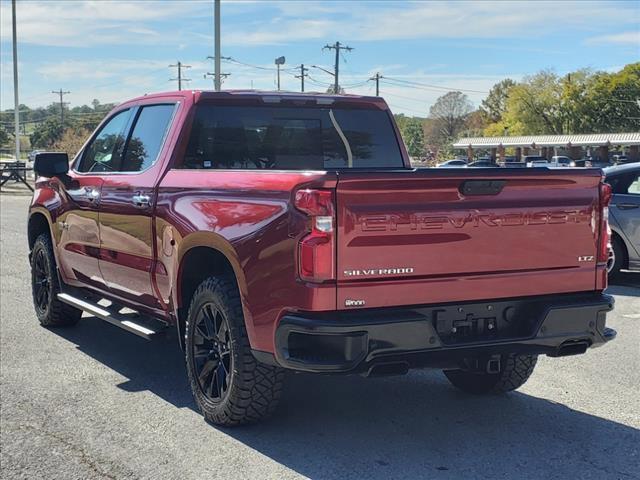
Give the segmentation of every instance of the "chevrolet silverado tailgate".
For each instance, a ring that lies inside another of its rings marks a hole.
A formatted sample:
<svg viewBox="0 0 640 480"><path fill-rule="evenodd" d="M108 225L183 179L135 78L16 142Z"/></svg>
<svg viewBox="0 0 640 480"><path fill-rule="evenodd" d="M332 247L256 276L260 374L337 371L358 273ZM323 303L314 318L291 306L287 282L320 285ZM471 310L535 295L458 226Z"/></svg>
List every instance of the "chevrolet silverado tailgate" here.
<svg viewBox="0 0 640 480"><path fill-rule="evenodd" d="M602 173L595 169L476 169L424 169L417 170L378 172L344 171L340 173L337 188L337 302L339 307L371 307L500 298L593 290L595 286L598 231L598 187Z"/></svg>

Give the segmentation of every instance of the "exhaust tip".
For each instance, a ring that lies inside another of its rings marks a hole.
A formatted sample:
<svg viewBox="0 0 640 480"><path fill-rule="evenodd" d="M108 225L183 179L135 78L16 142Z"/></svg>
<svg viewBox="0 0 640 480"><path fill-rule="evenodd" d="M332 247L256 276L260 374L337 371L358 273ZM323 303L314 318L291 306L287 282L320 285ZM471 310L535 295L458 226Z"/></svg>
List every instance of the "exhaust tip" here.
<svg viewBox="0 0 640 480"><path fill-rule="evenodd" d="M554 356L559 357L575 355L584 354L590 345L588 341L578 341L576 342L566 343L561 345Z"/></svg>
<svg viewBox="0 0 640 480"><path fill-rule="evenodd" d="M367 376L374 377L384 376L403 375L407 373L409 369L408 363L404 362L394 362L390 363L383 363L375 365L369 369Z"/></svg>

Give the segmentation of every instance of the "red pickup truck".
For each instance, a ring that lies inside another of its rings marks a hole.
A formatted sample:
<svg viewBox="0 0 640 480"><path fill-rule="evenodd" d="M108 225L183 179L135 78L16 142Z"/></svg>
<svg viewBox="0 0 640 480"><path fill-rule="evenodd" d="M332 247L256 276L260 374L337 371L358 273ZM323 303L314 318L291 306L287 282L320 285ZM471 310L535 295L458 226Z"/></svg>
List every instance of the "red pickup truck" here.
<svg viewBox="0 0 640 480"><path fill-rule="evenodd" d="M605 294L608 240L607 205L611 193L598 169L413 169L389 109L381 98L311 94L186 91L143 96L115 107L70 164L66 154L40 153L34 162L38 178L29 214L28 233L36 315L43 326L74 325L85 311L146 339L175 328L185 353L189 379L197 405L209 421L227 426L255 421L272 412L280 398L285 369L322 373L401 374L413 367L439 368L456 387L472 393L506 392L520 387L531 375L538 355L561 356L579 354L613 339L616 332L605 326L606 313L613 308L613 298Z"/></svg>

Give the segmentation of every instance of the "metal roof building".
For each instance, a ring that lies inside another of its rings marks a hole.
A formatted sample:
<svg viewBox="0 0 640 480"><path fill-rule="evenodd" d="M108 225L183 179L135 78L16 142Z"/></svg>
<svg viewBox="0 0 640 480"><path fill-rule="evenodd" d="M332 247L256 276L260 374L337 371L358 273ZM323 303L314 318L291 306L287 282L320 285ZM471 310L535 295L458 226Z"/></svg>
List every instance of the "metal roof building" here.
<svg viewBox="0 0 640 480"><path fill-rule="evenodd" d="M547 135L523 136L479 137L470 137L462 138L453 144L454 148L483 148L514 147L528 147L532 148L543 147L597 146L614 145L622 145L627 146L636 145L640 145L640 132L633 133L615 133L593 134L567 135Z"/></svg>
<svg viewBox="0 0 640 480"><path fill-rule="evenodd" d="M630 158L634 160L640 160L640 131L630 133L612 133L590 134L562 135L511 136L489 137L468 137L459 139L452 146L457 149L466 149L468 158L472 158L475 150L489 150L493 159L504 157L504 148L514 148L517 160L520 160L521 156L532 154L531 150L538 150L539 154L548 158L556 154L561 150L574 159L579 159L583 157L585 147L595 148L597 157L608 160L609 154L609 147L623 147Z"/></svg>

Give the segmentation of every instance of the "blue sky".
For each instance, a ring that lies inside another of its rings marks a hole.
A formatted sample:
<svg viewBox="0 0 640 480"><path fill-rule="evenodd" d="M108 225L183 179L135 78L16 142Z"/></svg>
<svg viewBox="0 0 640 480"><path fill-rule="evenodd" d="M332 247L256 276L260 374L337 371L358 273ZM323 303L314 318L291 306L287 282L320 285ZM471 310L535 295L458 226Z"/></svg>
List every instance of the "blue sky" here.
<svg viewBox="0 0 640 480"><path fill-rule="evenodd" d="M584 67L600 70L615 70L631 62L640 61L640 1L499 1L495 2L377 1L222 1L222 55L262 69L225 61L223 71L232 73L223 86L229 88L275 89L274 58L285 55L287 69L303 63L332 69L333 52L322 51L322 46L338 40L355 48L341 58L341 85L352 85L348 93L373 94L373 82L364 82L377 71L390 79L381 82L381 92L396 113L427 116L429 106L448 89L462 89L477 106L491 85L506 77L517 79L545 68L561 74ZM103 102L117 102L143 93L176 89L175 72L167 67L179 60L193 67L187 73L190 89L211 89L213 81L202 77L214 67L206 57L213 54L213 1L145 1L17 0L20 88L20 101L31 106L44 105L56 100L51 91L60 88L71 91L64 99L77 106L96 98ZM11 1L1 0L1 109L13 107L11 44ZM323 71L311 69L307 90L324 90L333 79ZM299 90L300 83L288 69L282 73L282 89ZM401 86L403 80L420 84Z"/></svg>

